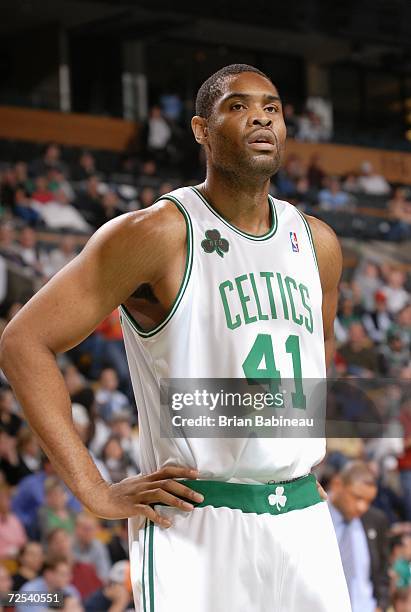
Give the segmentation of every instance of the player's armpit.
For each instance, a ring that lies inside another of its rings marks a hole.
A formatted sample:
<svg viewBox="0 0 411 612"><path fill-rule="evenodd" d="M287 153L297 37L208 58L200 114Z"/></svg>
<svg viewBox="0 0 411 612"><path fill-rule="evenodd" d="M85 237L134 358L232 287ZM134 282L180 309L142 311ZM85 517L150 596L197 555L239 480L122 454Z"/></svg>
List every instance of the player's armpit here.
<svg viewBox="0 0 411 612"><path fill-rule="evenodd" d="M334 231L326 224L320 220L310 216L306 216L312 232L318 263L323 294L322 311L326 359L327 368L332 361L335 349L334 332L334 320L336 315L338 303L338 289L342 271L342 254L340 245L337 237Z"/></svg>

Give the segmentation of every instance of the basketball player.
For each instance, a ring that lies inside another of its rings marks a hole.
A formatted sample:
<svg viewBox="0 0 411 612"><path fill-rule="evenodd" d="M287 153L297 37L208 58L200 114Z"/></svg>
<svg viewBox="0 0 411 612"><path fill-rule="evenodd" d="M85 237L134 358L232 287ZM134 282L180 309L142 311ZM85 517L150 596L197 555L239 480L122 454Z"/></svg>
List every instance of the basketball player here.
<svg viewBox="0 0 411 612"><path fill-rule="evenodd" d="M211 76L199 89L192 126L196 141L204 147L207 159L206 181L194 188L177 189L146 210L124 215L104 225L89 241L82 253L56 276L14 317L1 340L1 363L31 426L61 476L88 510L109 520L129 517L132 582L145 612L350 612L349 598L329 511L319 494L311 468L325 456L324 439L200 438L161 438L159 427L159 385L162 378L247 378L259 375L312 378L323 379L333 352L333 328L342 255L335 234L323 223L268 195L270 179L280 167L287 135L278 90L264 73L247 65L231 65ZM109 485L103 480L73 426L69 397L54 355L67 350L86 338L103 318L121 304L123 331L139 414L142 475Z"/></svg>

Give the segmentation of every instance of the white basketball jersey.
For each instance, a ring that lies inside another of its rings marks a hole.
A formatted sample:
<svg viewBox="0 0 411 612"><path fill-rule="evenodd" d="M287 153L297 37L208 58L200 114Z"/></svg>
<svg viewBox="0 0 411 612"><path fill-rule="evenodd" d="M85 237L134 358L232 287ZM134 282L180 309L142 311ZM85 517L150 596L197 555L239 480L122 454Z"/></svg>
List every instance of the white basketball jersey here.
<svg viewBox="0 0 411 612"><path fill-rule="evenodd" d="M284 480L304 475L324 457L326 441L322 438L172 438L160 437L160 379L179 378L251 378L262 369L271 377L273 368L281 374L281 378L324 379L326 375L322 314L322 292L311 232L305 219L295 207L286 202L269 197L272 223L269 232L261 236L250 235L233 226L218 214L196 188L179 188L162 198L173 201L185 217L187 229L187 256L185 272L181 287L170 312L164 321L151 331L143 331L124 307L121 308L124 339L139 416L142 473L149 473L169 464L196 467L200 472L200 478L253 483Z"/></svg>

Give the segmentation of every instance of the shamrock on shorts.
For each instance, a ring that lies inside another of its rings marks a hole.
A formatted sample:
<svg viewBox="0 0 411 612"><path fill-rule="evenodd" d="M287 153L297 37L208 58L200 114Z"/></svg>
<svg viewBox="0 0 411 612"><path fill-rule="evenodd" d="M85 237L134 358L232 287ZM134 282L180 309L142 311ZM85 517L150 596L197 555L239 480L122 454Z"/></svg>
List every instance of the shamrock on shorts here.
<svg viewBox="0 0 411 612"><path fill-rule="evenodd" d="M206 230L205 234L206 238L200 243L202 247L206 253L213 253L215 250L219 256L223 257L225 252L226 254L229 249L229 244L227 240L221 237L220 232L216 229L211 230Z"/></svg>
<svg viewBox="0 0 411 612"><path fill-rule="evenodd" d="M275 494L271 494L268 498L269 504L272 505L276 505L278 511L279 511L285 506L287 499L287 497L283 494L284 492L284 487L280 486L278 486L275 490Z"/></svg>

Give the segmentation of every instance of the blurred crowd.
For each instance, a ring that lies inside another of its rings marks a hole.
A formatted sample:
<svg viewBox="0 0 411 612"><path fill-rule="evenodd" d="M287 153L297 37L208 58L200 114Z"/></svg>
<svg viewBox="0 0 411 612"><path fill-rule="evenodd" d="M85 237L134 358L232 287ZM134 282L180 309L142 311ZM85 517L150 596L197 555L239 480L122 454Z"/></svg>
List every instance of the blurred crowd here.
<svg viewBox="0 0 411 612"><path fill-rule="evenodd" d="M373 381L374 409L387 412L391 435L380 439L357 436L329 439L327 457L317 469L318 476L328 492L346 574L353 600L359 599L353 612L367 612L361 601L374 600L374 610L411 611L411 358L411 275L407 260L384 260L376 249L376 257L366 256L345 267L335 328L338 350L329 376L346 381ZM172 133L162 122L161 110L154 108L146 127L144 154L124 157L115 168L100 168L97 155L85 150L68 163L60 146L50 143L38 159L0 162L0 332L39 288L76 256L94 230L119 214L151 206L157 197L182 184L183 178L170 164ZM17 401L0 372L0 591L63 591L64 610L110 612L133 609L128 566L127 523L101 521L84 511L55 473L26 424ZM73 422L103 477L112 483L139 472L138 414L131 388L118 311L112 312L98 327L93 334L77 347L57 358L72 400ZM320 157L315 154L307 165L297 155L290 155L271 185L272 195L289 200L307 213L348 210L361 215L359 205L362 195L384 198L386 214L398 229L392 240L407 240L411 235L411 194L402 186L392 186L367 162L345 177L330 176L323 170ZM360 419L369 406L359 393L350 395L346 388L336 392L348 399L348 410ZM25 612L24 604L16 609Z"/></svg>

